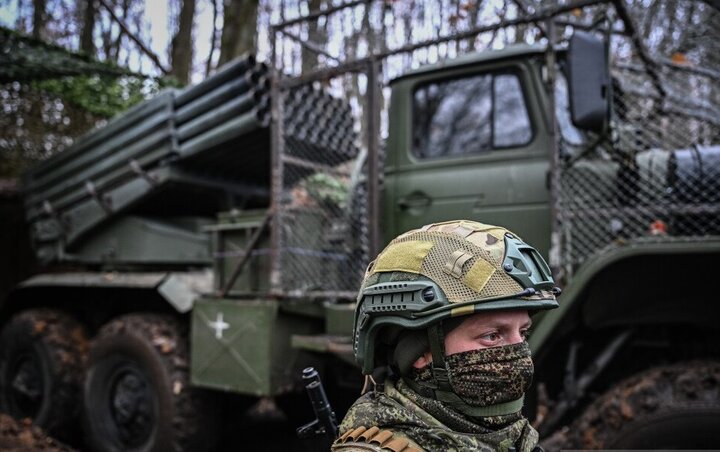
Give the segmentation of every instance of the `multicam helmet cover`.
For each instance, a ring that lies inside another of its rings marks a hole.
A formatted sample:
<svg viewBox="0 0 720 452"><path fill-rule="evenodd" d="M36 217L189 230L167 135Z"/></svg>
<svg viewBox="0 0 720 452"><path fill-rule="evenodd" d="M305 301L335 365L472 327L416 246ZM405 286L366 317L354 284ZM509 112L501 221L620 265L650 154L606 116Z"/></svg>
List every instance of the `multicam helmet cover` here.
<svg viewBox="0 0 720 452"><path fill-rule="evenodd" d="M555 296L556 290L548 265L537 251L505 228L469 221L451 221L427 225L401 235L392 241L368 267L359 295L355 314L354 335L354 350L356 359L366 374L371 373L375 367L387 364L375 350L379 342L378 335L389 330L426 328L445 319L489 310L522 309L534 311L554 308L558 306Z"/></svg>

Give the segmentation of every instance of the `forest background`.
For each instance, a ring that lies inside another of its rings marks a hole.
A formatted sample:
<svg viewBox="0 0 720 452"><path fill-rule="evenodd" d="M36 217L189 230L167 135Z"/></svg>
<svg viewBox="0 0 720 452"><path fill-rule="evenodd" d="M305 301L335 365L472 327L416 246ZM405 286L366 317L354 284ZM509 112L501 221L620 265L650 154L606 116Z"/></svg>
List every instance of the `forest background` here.
<svg viewBox="0 0 720 452"><path fill-rule="evenodd" d="M0 142L0 179L16 178L31 165L67 147L76 137L139 102L170 86L178 87L201 81L227 62L247 52L255 52L260 60L267 60L270 48L269 25L343 2L339 0L0 0ZM371 47L397 47L434 36L444 35L534 11L549 3L537 0L384 0L353 15L300 28L297 34L340 56L361 56ZM702 58L711 46L703 47L704 19L712 8L707 2L630 0L628 4L635 13L647 33L664 32L658 39L650 39L653 54L666 58ZM519 26L512 30L482 35L475 39L456 42L430 50L426 55L406 55L404 61L390 63L385 75L390 78L411 67L468 51L501 47L513 42L537 42L542 38ZM285 64L300 71L324 63L323 56L299 48ZM577 10L578 20L589 12ZM363 90L361 85L349 89Z"/></svg>

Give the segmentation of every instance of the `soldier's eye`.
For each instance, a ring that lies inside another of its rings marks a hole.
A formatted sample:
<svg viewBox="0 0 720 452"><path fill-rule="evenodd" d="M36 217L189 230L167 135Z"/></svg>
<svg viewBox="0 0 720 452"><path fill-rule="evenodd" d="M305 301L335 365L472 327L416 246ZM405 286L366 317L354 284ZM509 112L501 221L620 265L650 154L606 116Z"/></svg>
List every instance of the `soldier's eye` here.
<svg viewBox="0 0 720 452"><path fill-rule="evenodd" d="M493 333L488 333L482 336L481 335L481 339L492 342L495 342L501 339L500 333L496 332L491 332Z"/></svg>
<svg viewBox="0 0 720 452"><path fill-rule="evenodd" d="M527 330L525 330L521 331L521 336L522 336L524 340L528 340L531 334L531 330L529 329Z"/></svg>

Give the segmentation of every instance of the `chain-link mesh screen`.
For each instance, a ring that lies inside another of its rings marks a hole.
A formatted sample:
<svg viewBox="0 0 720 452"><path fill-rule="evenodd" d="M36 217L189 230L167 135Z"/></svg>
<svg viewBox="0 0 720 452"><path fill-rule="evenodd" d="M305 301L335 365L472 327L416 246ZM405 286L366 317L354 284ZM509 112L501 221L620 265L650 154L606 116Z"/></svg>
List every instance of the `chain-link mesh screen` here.
<svg viewBox="0 0 720 452"><path fill-rule="evenodd" d="M564 140L559 181L559 220L563 267L570 273L592 256L608 248L638 240L691 240L720 233L720 12L701 2L669 1L655 2L648 9L636 2L628 5L631 26L636 27L633 35L613 34L611 44L614 108L613 135L592 147L591 140L574 131L568 122L559 121ZM630 24L619 19L612 24L617 29L628 30ZM561 98L564 80L560 80L558 90Z"/></svg>
<svg viewBox="0 0 720 452"><path fill-rule="evenodd" d="M568 87L561 66L556 73L555 102L560 138L559 168L552 174L554 251L551 261L569 277L582 264L606 249L640 240L696 240L700 237L720 234L720 38L720 12L708 3L685 0L601 2L588 7L573 7L573 1L471 2L467 7L447 8L449 0L426 0L422 2L351 2L320 18L290 21L276 35L274 67L288 79L302 75L315 84L284 92L285 130L280 148L282 172L281 233L278 269L283 292L354 290L368 261L368 220L368 210L366 153L370 142L367 136L368 74L357 70L373 59L380 62L380 83L384 83L413 69L457 56L520 44L547 45L552 37L556 49L564 49L575 30L589 30L596 35L609 34L614 98L612 132L600 137L573 128L568 109ZM385 88L382 103L380 135L405 132L389 131L387 108L390 90ZM345 64L346 69L328 74L327 70Z"/></svg>
<svg viewBox="0 0 720 452"><path fill-rule="evenodd" d="M368 261L367 192L365 153L360 154L359 139L356 130L357 119L347 101L330 95L322 87L309 84L284 91L282 98L284 115L283 132L283 146L279 157L282 168L282 195L279 207L282 228L280 234L281 288L286 293L299 293L352 291L357 288Z"/></svg>

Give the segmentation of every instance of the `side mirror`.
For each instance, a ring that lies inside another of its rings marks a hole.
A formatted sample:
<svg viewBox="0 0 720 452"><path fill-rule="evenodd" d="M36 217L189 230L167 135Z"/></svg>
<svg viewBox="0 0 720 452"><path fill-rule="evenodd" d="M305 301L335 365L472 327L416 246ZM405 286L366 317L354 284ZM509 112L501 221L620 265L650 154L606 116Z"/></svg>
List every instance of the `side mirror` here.
<svg viewBox="0 0 720 452"><path fill-rule="evenodd" d="M588 32L576 31L570 40L567 61L569 88L570 111L573 124L580 129L601 133L605 130L608 122L610 109L610 76L605 41Z"/></svg>

